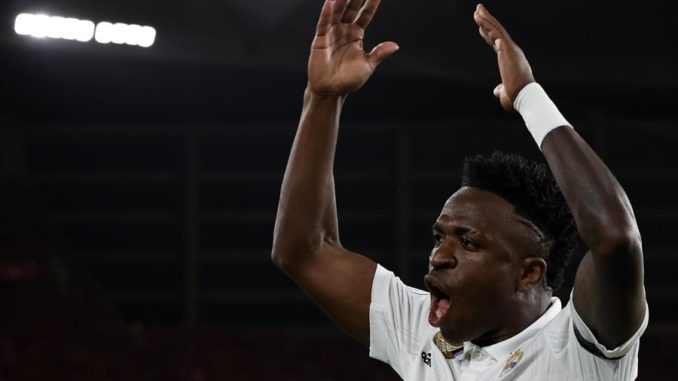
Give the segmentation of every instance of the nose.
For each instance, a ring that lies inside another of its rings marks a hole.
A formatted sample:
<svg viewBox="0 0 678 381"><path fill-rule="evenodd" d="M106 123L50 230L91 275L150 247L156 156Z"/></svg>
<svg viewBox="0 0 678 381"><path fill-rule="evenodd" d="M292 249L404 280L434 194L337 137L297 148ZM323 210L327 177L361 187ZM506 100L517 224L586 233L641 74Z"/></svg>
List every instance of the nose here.
<svg viewBox="0 0 678 381"><path fill-rule="evenodd" d="M431 270L436 269L455 268L457 264L456 255L455 257L454 251L443 243L440 247L434 248L429 259L429 269Z"/></svg>

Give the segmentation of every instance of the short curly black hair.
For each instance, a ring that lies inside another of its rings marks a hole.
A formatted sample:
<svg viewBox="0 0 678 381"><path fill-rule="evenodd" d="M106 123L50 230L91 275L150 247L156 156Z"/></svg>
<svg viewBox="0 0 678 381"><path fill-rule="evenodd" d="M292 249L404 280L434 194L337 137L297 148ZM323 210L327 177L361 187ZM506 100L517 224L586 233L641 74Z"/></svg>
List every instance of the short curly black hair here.
<svg viewBox="0 0 678 381"><path fill-rule="evenodd" d="M462 186L471 186L491 192L503 198L513 205L517 214L528 219L538 227L551 242L548 255L545 259L547 263L546 284L554 290L560 288L563 282L565 269L573 252L577 249L579 241L575 223L570 210L549 169L545 164L531 161L520 156L496 151L489 158L479 155L467 157L464 162L462 181Z"/></svg>

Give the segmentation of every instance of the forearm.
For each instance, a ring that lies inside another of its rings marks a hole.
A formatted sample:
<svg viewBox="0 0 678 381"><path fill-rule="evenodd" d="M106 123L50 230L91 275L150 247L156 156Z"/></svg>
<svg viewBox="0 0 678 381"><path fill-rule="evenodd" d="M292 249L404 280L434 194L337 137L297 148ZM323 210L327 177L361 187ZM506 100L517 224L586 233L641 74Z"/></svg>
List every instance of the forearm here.
<svg viewBox="0 0 678 381"><path fill-rule="evenodd" d="M569 124L542 88L536 82L522 88L513 105L523 118L529 131L543 152L556 181L568 204L583 240L594 254L603 254L628 249L623 247L634 243L639 237L635 220L631 206L623 189L607 167L593 150Z"/></svg>
<svg viewBox="0 0 678 381"><path fill-rule="evenodd" d="M561 127L550 132L542 144L542 151L571 210L581 236L584 241L594 254L599 254L627 249L627 246L639 243L640 237L632 208L625 192L612 173L593 150L579 135L574 129Z"/></svg>
<svg viewBox="0 0 678 381"><path fill-rule="evenodd" d="M609 348L617 347L627 340L640 326L645 316L645 299L643 283L642 242L631 205L622 187L602 161L578 134L573 129L560 127L554 130L544 140L542 150L561 190L571 210L581 237L590 250L583 258L576 275L574 290L575 307L582 318L594 333L599 342Z"/></svg>
<svg viewBox="0 0 678 381"><path fill-rule="evenodd" d="M338 234L333 173L333 165L339 125L340 112L345 98L341 96L317 96L307 90L304 96L304 103L301 118L289 158L282 185L274 233L272 257L275 263L283 268L305 260L311 255L325 242L338 242Z"/></svg>

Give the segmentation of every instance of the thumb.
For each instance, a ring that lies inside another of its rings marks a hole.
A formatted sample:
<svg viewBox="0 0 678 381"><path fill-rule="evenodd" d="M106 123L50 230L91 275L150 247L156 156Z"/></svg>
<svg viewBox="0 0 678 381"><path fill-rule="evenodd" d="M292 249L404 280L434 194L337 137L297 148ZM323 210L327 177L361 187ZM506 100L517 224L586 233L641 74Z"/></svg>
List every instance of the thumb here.
<svg viewBox="0 0 678 381"><path fill-rule="evenodd" d="M395 42L387 41L375 46L372 50L368 55L369 60L371 64L375 67L393 54L399 50L399 46Z"/></svg>
<svg viewBox="0 0 678 381"><path fill-rule="evenodd" d="M500 98L501 96L501 92L503 91L504 87L503 83L498 85L494 88L493 93L495 97Z"/></svg>
<svg viewBox="0 0 678 381"><path fill-rule="evenodd" d="M493 49L494 47L495 52L499 53L499 52L502 48L503 44L503 40L501 38L497 38L494 42L493 45Z"/></svg>

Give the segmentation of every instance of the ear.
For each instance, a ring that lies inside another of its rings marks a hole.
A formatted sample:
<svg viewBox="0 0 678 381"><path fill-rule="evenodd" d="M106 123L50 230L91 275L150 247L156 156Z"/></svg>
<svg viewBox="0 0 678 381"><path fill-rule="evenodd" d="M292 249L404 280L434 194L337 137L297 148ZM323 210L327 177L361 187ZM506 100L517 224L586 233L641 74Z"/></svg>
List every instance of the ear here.
<svg viewBox="0 0 678 381"><path fill-rule="evenodd" d="M544 259L540 257L528 257L523 260L520 274L520 278L518 281L518 290L525 291L537 285L541 285L546 276L547 265Z"/></svg>

